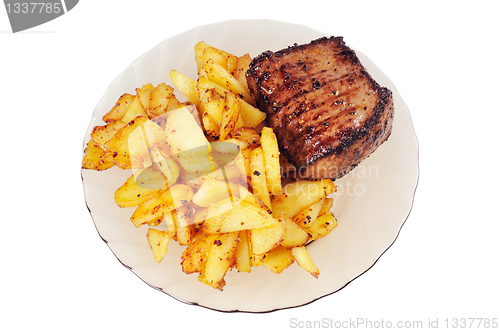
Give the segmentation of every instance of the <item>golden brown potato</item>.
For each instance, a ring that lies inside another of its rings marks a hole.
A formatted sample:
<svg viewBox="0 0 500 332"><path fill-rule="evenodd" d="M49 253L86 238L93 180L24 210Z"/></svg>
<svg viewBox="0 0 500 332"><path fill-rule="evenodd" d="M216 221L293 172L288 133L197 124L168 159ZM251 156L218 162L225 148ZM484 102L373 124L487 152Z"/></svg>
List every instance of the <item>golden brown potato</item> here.
<svg viewBox="0 0 500 332"><path fill-rule="evenodd" d="M161 262L168 251L168 244L172 239L171 235L167 232L158 230L153 228L149 228L147 232L147 239L150 246L152 250L154 259L157 263Z"/></svg>
<svg viewBox="0 0 500 332"><path fill-rule="evenodd" d="M250 159L250 171L252 187L254 195L266 204L270 208L272 209L270 197L267 187L266 175L263 152L261 147L258 147L251 152Z"/></svg>
<svg viewBox="0 0 500 332"><path fill-rule="evenodd" d="M196 81L192 79L187 76L182 74L175 70L170 71L170 78L173 83L188 100L197 107L199 107L200 102L197 91L196 86Z"/></svg>
<svg viewBox="0 0 500 332"><path fill-rule="evenodd" d="M303 228L308 233L311 240L315 240L319 238L323 237L330 233L337 225L337 220L332 212L328 212L316 218L314 222Z"/></svg>
<svg viewBox="0 0 500 332"><path fill-rule="evenodd" d="M291 250L288 249L280 245L265 254L262 260L262 265L264 266L273 272L277 274L281 273L285 269L291 265L294 261L294 259Z"/></svg>
<svg viewBox="0 0 500 332"><path fill-rule="evenodd" d="M113 108L102 117L103 121L107 123L115 121L121 120L127 111L130 106L131 103L135 100L135 96L130 94L124 93L118 100Z"/></svg>
<svg viewBox="0 0 500 332"><path fill-rule="evenodd" d="M305 231L298 225L289 218L283 216L281 219L286 225L286 230L283 236L283 240L281 243L282 246L286 248L291 248L305 245L309 241L310 237L308 233Z"/></svg>
<svg viewBox="0 0 500 332"><path fill-rule="evenodd" d="M205 72L207 76L208 80L222 87L239 96L248 103L254 106L255 102L251 96L248 90L243 87L234 76L233 76L223 67L216 63L212 60L206 60L202 65L202 67Z"/></svg>
<svg viewBox="0 0 500 332"><path fill-rule="evenodd" d="M260 142L261 136L254 128L246 127L242 127L235 130L231 133L231 137L235 139L246 143L248 148L253 149L254 149L260 146Z"/></svg>
<svg viewBox="0 0 500 332"><path fill-rule="evenodd" d="M171 99L173 95L174 89L164 83L161 83L152 90L150 94L149 107L145 109L150 119L157 117L164 114L168 111L169 104Z"/></svg>
<svg viewBox="0 0 500 332"><path fill-rule="evenodd" d="M266 228L275 227L279 222L271 216L264 210L257 211L235 203L230 210L223 213L221 218L207 218L203 224L204 231L208 233L220 233L235 232L249 229Z"/></svg>
<svg viewBox="0 0 500 332"><path fill-rule="evenodd" d="M123 127L110 139L103 145L107 153L112 159L115 163L115 164L121 168L130 168L131 166L129 149L128 144L128 140L129 136L135 129L140 128L141 125L147 121L147 118L140 116L133 120L128 123Z"/></svg>
<svg viewBox="0 0 500 332"><path fill-rule="evenodd" d="M244 127L256 128L260 125L263 125L266 118L266 114L260 110L244 100L241 100L241 115Z"/></svg>
<svg viewBox="0 0 500 332"><path fill-rule="evenodd" d="M247 127L255 128L262 124L266 117L266 114L243 99L240 99L241 106L241 110L242 126ZM222 95L226 92L231 92L230 90L211 81L204 77L200 77L197 84L198 88L198 93L203 94L203 91L206 91L212 88L216 89L217 92ZM235 96L239 97L238 95Z"/></svg>
<svg viewBox="0 0 500 332"><path fill-rule="evenodd" d="M125 183L115 191L115 201L118 206L123 207L134 207L158 195L167 188L167 181L162 172L154 165L148 168L136 170L133 175L129 177Z"/></svg>
<svg viewBox="0 0 500 332"><path fill-rule="evenodd" d="M249 229L249 237L251 244L251 250L253 255L262 255L268 252L279 245L283 241L283 237L285 233L286 229L286 224L281 220L277 220L276 226L269 228L265 228Z"/></svg>
<svg viewBox="0 0 500 332"><path fill-rule="evenodd" d="M279 158L280 153L278 147L276 136L271 128L267 127L263 127L261 134L261 143L264 160L266 179L267 187L270 194L275 195L280 194L281 190L281 172Z"/></svg>
<svg viewBox="0 0 500 332"><path fill-rule="evenodd" d="M200 109L202 120L203 128L206 135L216 140L220 139L220 126L222 118L222 113L224 109L225 105L224 97L219 94L215 89L204 90L201 86L199 91L203 91L203 93L200 93Z"/></svg>
<svg viewBox="0 0 500 332"><path fill-rule="evenodd" d="M272 214L272 212L270 208L263 202L252 193L248 191L248 189L242 186L239 187L239 192L240 198L243 200L239 203L245 207L252 208L248 205L252 205L261 209L265 210L267 213Z"/></svg>
<svg viewBox="0 0 500 332"><path fill-rule="evenodd" d="M168 185L171 186L176 182L180 175L180 165L172 158L168 156L171 154L167 146L163 145L155 144L149 149L150 156L152 161L158 168L163 174L167 180Z"/></svg>
<svg viewBox="0 0 500 332"><path fill-rule="evenodd" d="M202 272L205 267L206 262L210 248L216 239L218 234L205 234L194 241L193 241L183 253L181 259L182 271L187 274L196 273Z"/></svg>
<svg viewBox="0 0 500 332"><path fill-rule="evenodd" d="M158 225L162 220L165 214L183 205L185 205L191 200L193 193L189 186L181 184L176 184L159 195L154 197L149 200L142 203L137 207L131 218L132 223L137 227L147 224L151 226Z"/></svg>
<svg viewBox="0 0 500 332"><path fill-rule="evenodd" d="M234 128L235 128L239 118L240 117L241 105L239 101L234 94L225 92L225 106L223 109L221 122L220 127L220 140L225 140L229 135Z"/></svg>
<svg viewBox="0 0 500 332"><path fill-rule="evenodd" d="M300 267L301 267L307 271L313 276L316 278L318 278L320 272L310 256L305 246L300 246L302 247L295 247L291 249L291 250L293 257Z"/></svg>
<svg viewBox="0 0 500 332"><path fill-rule="evenodd" d="M120 120L110 122L103 126L95 126L91 133L91 137L94 141L96 143L103 149L105 149L105 143L111 139L118 131L120 129L124 127L126 123Z"/></svg>
<svg viewBox="0 0 500 332"><path fill-rule="evenodd" d="M199 174L206 174L212 172L214 168L211 156L210 158L211 147L201 127L196 114L196 110L189 107L184 107L169 112L164 131L167 143L173 153L172 158L184 169L189 172Z"/></svg>
<svg viewBox="0 0 500 332"><path fill-rule="evenodd" d="M315 221L324 203L325 198L320 198L318 201L306 207L293 217L293 222L302 227L306 227Z"/></svg>
<svg viewBox="0 0 500 332"><path fill-rule="evenodd" d="M165 132L161 127L154 122L146 118L140 117L143 121L128 134L126 147L127 147L131 165L133 169L145 168L151 165L154 161L151 155L151 149L155 146L161 147L165 145ZM116 138L114 137L110 141Z"/></svg>
<svg viewBox="0 0 500 332"><path fill-rule="evenodd" d="M234 267L240 272L250 272L252 266L264 266L275 273L280 273L294 262L317 278L319 273L305 246L307 242L325 236L336 227L337 222L332 212L333 200L326 197L337 189L331 180L308 181L304 180L283 180L282 165L290 165L281 157L274 131L265 125L266 114L255 107L256 103L249 92L245 74L252 59L248 54L239 57L200 41L195 47L195 60L199 76L194 80L174 70L170 72L171 81L189 101L181 103L174 94L174 89L163 82L158 85L146 84L135 90L136 95L125 94L120 97L113 108L103 116L104 125L94 127L81 164L84 169L103 170L116 165L123 169L135 169L134 174L115 191L115 203L121 207L136 207L130 219L137 228L145 224L154 227L164 222L165 231L148 228L147 239L156 262L160 263L168 251L168 245L171 239L186 247L181 258L181 264L184 274L199 273L199 281L219 290L224 289L226 272Z"/></svg>
<svg viewBox="0 0 500 332"><path fill-rule="evenodd" d="M224 95L219 94L213 87L207 90L204 90L203 84L199 82L200 105L200 109L202 113L206 113L214 120L218 128L222 121L222 114L226 105Z"/></svg>
<svg viewBox="0 0 500 332"><path fill-rule="evenodd" d="M101 171L109 169L115 165L113 161L105 152L94 140L90 139L86 146L82 162L82 169L85 169Z"/></svg>
<svg viewBox="0 0 500 332"><path fill-rule="evenodd" d="M151 92L153 91L154 87L151 83L144 85L140 88L136 88L136 94L144 110L148 113L150 101Z"/></svg>
<svg viewBox="0 0 500 332"><path fill-rule="evenodd" d="M238 235L239 240L237 248L235 253L236 267L239 272L251 272L251 263L250 258L251 256L250 251L250 247L248 239L248 232L248 230L240 231L239 236Z"/></svg>
<svg viewBox="0 0 500 332"><path fill-rule="evenodd" d="M189 245L196 231L194 221L194 213L192 209L188 206L184 205L177 208L169 213L165 214L165 219L169 219L172 218L175 229L176 241L181 245Z"/></svg>
<svg viewBox="0 0 500 332"><path fill-rule="evenodd" d="M209 47L209 45L202 41L199 41L194 47L195 56L195 60L199 77L207 77L202 68L202 65L204 61L204 57L205 49Z"/></svg>
<svg viewBox="0 0 500 332"><path fill-rule="evenodd" d="M282 188L282 193L279 195L273 196L272 201L272 207L273 215L279 217L282 215L292 218L305 208L334 192L335 192L336 188L332 180L328 179L321 180L314 181L306 180L301 180L294 182L288 184Z"/></svg>
<svg viewBox="0 0 500 332"><path fill-rule="evenodd" d="M323 205L318 213L318 216L320 216L330 211L333 206L333 198L326 198L323 204Z"/></svg>
<svg viewBox="0 0 500 332"><path fill-rule="evenodd" d="M134 119L138 117L143 117L147 118L148 117L142 105L138 96L136 96L133 101L130 105L126 112L121 120L122 121L126 123L128 123Z"/></svg>
<svg viewBox="0 0 500 332"><path fill-rule="evenodd" d="M234 264L234 254L237 248L238 242L238 233L219 234L210 246L204 269L200 274L198 279L202 282L212 287L220 290L224 287L225 283L224 277L229 268Z"/></svg>
<svg viewBox="0 0 500 332"><path fill-rule="evenodd" d="M248 69L249 69L249 65L252 60L252 59L248 53L242 56L238 57L237 68L234 75L235 77L245 89L249 89L248 88L247 82L245 74Z"/></svg>
<svg viewBox="0 0 500 332"><path fill-rule="evenodd" d="M225 181L220 181L214 180L207 178L202 184L201 186L192 198L193 203L198 206L205 207L209 207L213 204L236 195L239 194L239 189L237 185L233 183Z"/></svg>

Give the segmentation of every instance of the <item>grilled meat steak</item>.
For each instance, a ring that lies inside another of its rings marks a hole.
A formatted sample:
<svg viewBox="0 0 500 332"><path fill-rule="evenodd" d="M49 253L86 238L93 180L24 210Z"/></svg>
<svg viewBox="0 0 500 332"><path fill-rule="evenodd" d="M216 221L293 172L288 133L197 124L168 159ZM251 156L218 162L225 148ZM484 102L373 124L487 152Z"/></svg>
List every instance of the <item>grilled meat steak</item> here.
<svg viewBox="0 0 500 332"><path fill-rule="evenodd" d="M303 45L295 45L276 52L267 51L253 59L246 74L248 86L260 109L267 113L267 125L273 129L276 135L282 152L295 167L301 177L311 179L329 178L336 179L345 175L378 148L391 134L394 110L391 90L379 85L366 71L352 49L345 45L342 37L324 37Z"/></svg>

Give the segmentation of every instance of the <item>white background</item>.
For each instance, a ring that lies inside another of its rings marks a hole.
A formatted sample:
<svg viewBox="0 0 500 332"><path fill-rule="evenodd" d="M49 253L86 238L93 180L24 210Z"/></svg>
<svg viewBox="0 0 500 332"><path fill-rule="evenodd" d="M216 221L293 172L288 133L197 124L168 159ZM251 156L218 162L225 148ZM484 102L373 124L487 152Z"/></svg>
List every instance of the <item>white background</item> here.
<svg viewBox="0 0 500 332"><path fill-rule="evenodd" d="M447 318L500 318L499 285L499 182L497 156L499 149L499 22L496 1L255 1L246 3L233 1L88 1L82 1L69 13L53 21L21 33L11 34L5 9L0 10L1 179L0 277L0 331L158 331L213 328L219 330L295 330L292 320L304 322L325 319L342 322L363 318L375 322L422 321L425 328L431 318L443 327ZM85 205L80 173L83 139L94 108L112 80L136 58L163 40L197 26L226 19L268 18L306 25L332 35L343 35L348 43L367 55L392 79L411 112L420 147L420 178L412 211L396 242L369 271L339 292L303 307L264 314L222 313L182 303L149 287L120 264L99 236Z"/></svg>

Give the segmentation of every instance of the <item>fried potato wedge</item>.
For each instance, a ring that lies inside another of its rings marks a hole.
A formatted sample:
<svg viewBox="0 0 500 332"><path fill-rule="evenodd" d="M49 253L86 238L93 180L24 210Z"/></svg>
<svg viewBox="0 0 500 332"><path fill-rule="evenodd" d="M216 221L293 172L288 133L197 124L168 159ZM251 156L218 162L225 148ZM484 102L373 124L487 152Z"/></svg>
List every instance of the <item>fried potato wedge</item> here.
<svg viewBox="0 0 500 332"><path fill-rule="evenodd" d="M110 139L103 145L108 154L113 160L120 168L130 168L131 166L129 148L129 144L128 139L131 133L138 128L147 121L148 121L147 117L140 116L129 122L123 127Z"/></svg>
<svg viewBox="0 0 500 332"><path fill-rule="evenodd" d="M156 123L146 118L140 125L133 129L129 134L127 138L127 145L131 166L135 169L145 168L154 163L151 153L151 149L155 146L159 147L165 144L165 131ZM139 118L143 119L145 118L141 117Z"/></svg>
<svg viewBox="0 0 500 332"><path fill-rule="evenodd" d="M319 276L319 270L313 261L308 252L305 246L300 246L302 247L295 247L291 249L291 250L293 257L300 267L307 271L313 276L316 278L320 277Z"/></svg>
<svg viewBox="0 0 500 332"><path fill-rule="evenodd" d="M137 207L131 218L132 223L137 227L147 224L151 226L158 225L162 221L165 214L188 203L191 199L193 194L192 190L189 186L181 184L176 184L159 195L154 197L149 200L142 203Z"/></svg>
<svg viewBox="0 0 500 332"><path fill-rule="evenodd" d="M207 90L202 86L202 82L196 85L200 87L196 89L198 89L200 96L200 109L203 116L205 112L214 120L218 128L222 120L222 114L226 105L224 95L220 94L213 88Z"/></svg>
<svg viewBox="0 0 500 332"><path fill-rule="evenodd" d="M199 88L200 100L200 109L203 127L205 134L216 140L220 139L220 126L222 118L222 113L224 109L225 105L225 100L215 89L203 90L203 88Z"/></svg>
<svg viewBox="0 0 500 332"><path fill-rule="evenodd" d="M90 135L93 140L102 148L105 149L105 143L111 139L118 131L120 129L124 127L126 123L120 120L115 120L117 121L110 122L103 126L98 126L94 127Z"/></svg>
<svg viewBox="0 0 500 332"><path fill-rule="evenodd" d="M211 145L204 134L196 114L196 110L190 107L184 107L169 112L165 127L165 135L167 143L170 147L173 159L184 169L189 172L201 175L210 173L216 168L210 155L211 149Z"/></svg>
<svg viewBox="0 0 500 332"><path fill-rule="evenodd" d="M178 163L172 158L168 156L171 153L165 152L166 147L164 146L160 147L157 143L149 149L151 159L158 168L163 174L167 180L168 185L171 186L176 182L180 175L180 167Z"/></svg>
<svg viewBox="0 0 500 332"><path fill-rule="evenodd" d="M263 123L266 118L266 114L244 100L241 100L241 116L243 123L244 127L256 128Z"/></svg>
<svg viewBox="0 0 500 332"><path fill-rule="evenodd" d="M325 198L320 198L318 201L306 207L293 217L293 221L298 225L301 227L305 228L309 226L310 224L314 222L319 214L319 212L324 204Z"/></svg>
<svg viewBox="0 0 500 332"><path fill-rule="evenodd" d="M243 142L246 143L247 147L251 149L254 149L260 146L261 135L253 128L247 127L242 127L235 130L231 133L231 137L235 139Z"/></svg>
<svg viewBox="0 0 500 332"><path fill-rule="evenodd" d="M281 273L281 272L287 268L294 262L294 258L292 254L291 250L280 245L265 254L262 260L262 265L264 266L273 272L277 274Z"/></svg>
<svg viewBox="0 0 500 332"><path fill-rule="evenodd" d="M237 66L236 70L233 76L237 79L240 84L246 89L248 89L247 81L246 78L245 74L246 72L249 68L250 63L252 59L248 53L247 53L242 56L238 57Z"/></svg>
<svg viewBox="0 0 500 332"><path fill-rule="evenodd" d="M134 100L133 101L130 105L126 112L121 120L122 121L126 123L128 123L134 119L138 117L143 117L147 118L148 117L142 105L138 96L135 96Z"/></svg>
<svg viewBox="0 0 500 332"><path fill-rule="evenodd" d="M282 215L292 218L305 208L336 191L336 187L331 179L325 179L314 181L306 180L301 180L287 184L282 189L282 193L273 197L271 202L272 206L273 215L278 218Z"/></svg>
<svg viewBox="0 0 500 332"><path fill-rule="evenodd" d="M289 218L285 217L281 217L280 220L286 224L286 230L283 236L283 240L280 245L286 248L290 248L302 246L306 244L310 239L310 235L305 231L298 225Z"/></svg>
<svg viewBox="0 0 500 332"><path fill-rule="evenodd" d="M140 88L136 88L136 94L143 108L149 116L148 110L149 110L150 99L151 93L153 91L154 87L151 83L144 85Z"/></svg>
<svg viewBox="0 0 500 332"><path fill-rule="evenodd" d="M234 264L234 254L237 248L238 242L238 233L234 232L232 233L222 234L217 236L210 247L204 269L200 274L198 279L202 282L212 287L220 290L224 287L225 283L224 277L229 268Z"/></svg>
<svg viewBox="0 0 500 332"><path fill-rule="evenodd" d="M220 127L220 140L225 140L236 126L237 123L240 116L241 104L238 98L234 94L225 92L225 106L223 109L221 122Z"/></svg>
<svg viewBox="0 0 500 332"><path fill-rule="evenodd" d="M220 233L235 232L249 229L266 228L275 227L279 222L275 219L264 210L257 211L238 204L236 204L228 211L220 215L220 218L208 218L203 224L203 230L207 233Z"/></svg>
<svg viewBox="0 0 500 332"><path fill-rule="evenodd" d="M205 265L208 255L209 250L212 245L217 238L217 234L209 234L201 236L190 244L187 248L183 253L181 257L181 261L182 271L187 274L198 273L202 272L205 267Z"/></svg>
<svg viewBox="0 0 500 332"><path fill-rule="evenodd" d="M242 126L246 127L255 128L261 124L262 124L266 117L266 114L247 102L243 99L240 99L241 108L241 112ZM215 88L218 93L222 95L226 92L231 92L230 90L211 81L204 77L200 77L197 84L198 88L198 93L202 93L210 89Z"/></svg>
<svg viewBox="0 0 500 332"><path fill-rule="evenodd" d="M333 206L333 198L326 198L319 212L318 211L318 216L320 216L330 211Z"/></svg>
<svg viewBox="0 0 500 332"><path fill-rule="evenodd" d="M254 107L255 103L248 90L243 87L236 78L229 73L226 69L212 60L208 59L202 63L202 69L206 74L206 76L210 81L239 96L248 103Z"/></svg>
<svg viewBox="0 0 500 332"><path fill-rule="evenodd" d="M266 253L279 245L283 241L283 237L285 233L286 229L286 223L280 220L279 219L275 226L271 228L267 228L249 229L249 236L251 244L251 250L253 255L262 255Z"/></svg>
<svg viewBox="0 0 500 332"><path fill-rule="evenodd" d="M146 235L149 244L152 250L154 259L157 263L161 262L168 251L168 245L172 239L172 236L168 232L159 230L153 228L149 228Z"/></svg>
<svg viewBox="0 0 500 332"><path fill-rule="evenodd" d="M194 46L195 60L197 71L199 77L206 77L206 75L202 67L204 60L205 49L207 49L210 45L202 41L200 41Z"/></svg>
<svg viewBox="0 0 500 332"><path fill-rule="evenodd" d="M239 240L235 254L236 267L238 272L251 272L251 262L250 258L251 256L250 249L250 245L248 239L248 232L248 230L240 231L239 236L238 235Z"/></svg>
<svg viewBox="0 0 500 332"><path fill-rule="evenodd" d="M115 164L108 154L92 139L90 139L85 149L83 158L82 163L82 169L94 170L101 171L106 170L114 166Z"/></svg>
<svg viewBox="0 0 500 332"><path fill-rule="evenodd" d="M175 233L176 241L181 245L189 245L196 231L194 223L194 213L192 209L188 206L183 205L165 214L164 221L168 224L174 224L175 228Z"/></svg>
<svg viewBox="0 0 500 332"><path fill-rule="evenodd" d="M281 191L281 171L279 159L280 154L279 150L276 136L271 128L267 127L263 127L261 134L261 143L264 160L266 178L267 186L269 193L273 195L278 195Z"/></svg>
<svg viewBox="0 0 500 332"><path fill-rule="evenodd" d="M150 98L148 108L145 108L146 112L150 119L157 117L166 113L170 104L170 101L173 96L174 89L170 86L166 85L165 83L161 83L152 90L150 94Z"/></svg>
<svg viewBox="0 0 500 332"><path fill-rule="evenodd" d="M313 240L323 237L329 234L337 225L337 220L332 212L328 212L322 215L321 215L315 219L315 221L310 224L303 229L309 234L310 239Z"/></svg>
<svg viewBox="0 0 500 332"><path fill-rule="evenodd" d="M200 102L198 94L196 87L196 81L181 73L176 70L171 70L169 75L172 82L189 101L197 107L199 108Z"/></svg>
<svg viewBox="0 0 500 332"><path fill-rule="evenodd" d="M103 121L107 123L116 121L121 120L127 111L131 104L135 99L136 96L130 94L124 93L118 100L112 109L103 116Z"/></svg>
<svg viewBox="0 0 500 332"><path fill-rule="evenodd" d="M215 203L216 203L225 199L239 194L239 189L236 184L225 181L218 181L207 179L202 184L198 191L194 195L192 198L193 203L199 206L204 207L208 207Z"/></svg>
<svg viewBox="0 0 500 332"><path fill-rule="evenodd" d="M167 189L167 180L161 171L154 165L143 170L141 169L136 170L126 181L126 182L115 191L114 197L116 204L120 207L134 207L158 195L163 191Z"/></svg>
<svg viewBox="0 0 500 332"><path fill-rule="evenodd" d="M267 213L272 214L272 212L270 208L263 202L253 194L254 193L249 192L247 188L242 186L239 186L239 193L241 201L240 204L249 208L252 208L248 206L254 206L254 210L256 206L257 208L265 210Z"/></svg>
<svg viewBox="0 0 500 332"><path fill-rule="evenodd" d="M250 173L253 192L255 196L265 203L268 207L272 209L270 196L268 191L266 177L266 173L264 161L264 156L262 148L258 147L251 152L250 159Z"/></svg>

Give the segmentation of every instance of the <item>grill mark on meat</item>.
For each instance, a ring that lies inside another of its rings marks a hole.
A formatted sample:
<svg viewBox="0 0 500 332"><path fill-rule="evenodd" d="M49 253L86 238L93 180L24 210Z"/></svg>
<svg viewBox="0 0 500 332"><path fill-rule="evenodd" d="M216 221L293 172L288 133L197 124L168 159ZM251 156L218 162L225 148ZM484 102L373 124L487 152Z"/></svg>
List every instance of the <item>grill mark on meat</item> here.
<svg viewBox="0 0 500 332"><path fill-rule="evenodd" d="M299 92L290 97L287 101L273 105L273 112L275 113L283 109L284 114L291 115L287 120L291 120L301 115L306 112L312 112L316 114L323 112L325 107L330 108L333 113L335 111L333 107L340 106L341 110L344 110L348 107L355 107L355 104L351 103L347 98L349 94L356 93L360 90L361 86L358 85L355 76L349 79L355 80L353 84L352 82L347 89L340 92L337 90L332 90L331 85L332 81L328 80L323 81L329 91L317 90L304 93ZM298 96L303 96L303 101L297 104ZM278 92L276 95L276 99L280 99L282 93ZM276 115L272 114L271 117Z"/></svg>
<svg viewBox="0 0 500 332"><path fill-rule="evenodd" d="M314 178L328 177L337 178L344 175L375 150L391 134L393 113L392 96L390 90L380 87L365 70L359 61L354 51L348 48L341 37L329 37L316 40L304 45L297 45L275 52L268 51L253 59L247 74L248 85L260 108L267 113L267 123L275 132L284 155L297 167L303 167L307 169L305 177ZM333 174L325 174L324 169L333 165L341 170Z"/></svg>

